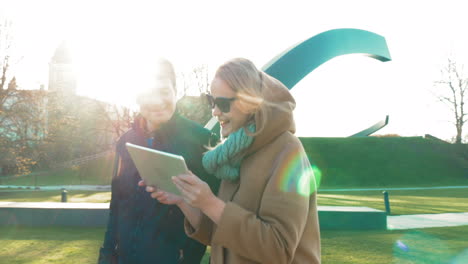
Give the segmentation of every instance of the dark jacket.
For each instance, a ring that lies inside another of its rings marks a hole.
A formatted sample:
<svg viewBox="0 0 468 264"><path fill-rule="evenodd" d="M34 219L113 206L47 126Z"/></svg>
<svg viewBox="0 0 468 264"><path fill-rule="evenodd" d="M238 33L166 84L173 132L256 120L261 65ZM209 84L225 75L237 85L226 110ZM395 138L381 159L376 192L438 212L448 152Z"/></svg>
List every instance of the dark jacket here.
<svg viewBox="0 0 468 264"><path fill-rule="evenodd" d="M145 121L137 118L132 128L119 139L116 148L117 155L119 155L117 172L113 178L109 220L103 245L100 250L99 263L111 263L117 259L119 264L158 263L200 263L205 251L205 246L198 242L187 237L184 231L183 225L184 215L177 206L161 204L147 193L144 187L139 187L138 183L141 179L125 147L126 142L148 147L149 137L144 133L141 124ZM176 113L172 118L153 134L152 148L176 154L183 156L189 169L209 184L215 194L219 185L218 180L213 176L207 174L202 165L201 160L207 146L215 145L217 140L210 132L194 122L186 119Z"/></svg>

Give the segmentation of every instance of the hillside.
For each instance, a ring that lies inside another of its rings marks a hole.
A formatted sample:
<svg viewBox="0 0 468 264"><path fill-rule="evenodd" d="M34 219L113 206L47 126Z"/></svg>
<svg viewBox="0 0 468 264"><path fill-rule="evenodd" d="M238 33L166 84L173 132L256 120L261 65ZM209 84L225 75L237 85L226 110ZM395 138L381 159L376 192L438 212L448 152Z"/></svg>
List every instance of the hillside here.
<svg viewBox="0 0 468 264"><path fill-rule="evenodd" d="M457 146L434 140L426 139L419 137L400 137L388 138L367 137L363 138L300 138L309 156L311 163L319 168L321 175L321 188L394 187L431 186L462 185L468 185L468 145ZM36 177L34 175L2 180L0 184L17 185L57 185L80 184L110 184L113 164L113 156L109 155L74 169L72 168L44 173Z"/></svg>
<svg viewBox="0 0 468 264"><path fill-rule="evenodd" d="M390 186L395 187L402 186L430 186L453 185L468 185L468 144L459 146L420 137L365 137L363 138L301 138L310 160L321 171L321 188L344 187L381 187Z"/></svg>

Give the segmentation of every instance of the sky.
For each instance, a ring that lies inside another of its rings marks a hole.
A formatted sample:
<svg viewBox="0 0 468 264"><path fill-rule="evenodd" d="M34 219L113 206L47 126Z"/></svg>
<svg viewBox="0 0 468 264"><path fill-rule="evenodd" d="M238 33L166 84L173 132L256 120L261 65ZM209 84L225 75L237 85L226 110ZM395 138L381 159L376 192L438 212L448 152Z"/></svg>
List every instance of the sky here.
<svg viewBox="0 0 468 264"><path fill-rule="evenodd" d="M392 59L385 63L360 55L349 55L336 58L324 64L308 75L291 90L297 101L295 115L298 136L335 137L348 136L360 131L389 116L389 124L376 134L398 134L404 136L421 136L428 134L450 140L455 134L455 128L450 122L453 114L432 95L433 83L441 78L440 71L451 54L461 63L468 63L468 40L463 1L446 0L442 1L366 1L362 0L350 1L243 1L203 1L71 1L45 0L39 1L1 0L0 15L7 15L14 20L18 52L24 57L13 69L21 88L33 89L44 83L47 88L48 64L56 47L65 39L70 43L78 80L78 93L105 101L128 105L134 104L134 94L139 85L134 78L148 56L161 55L172 61L178 71L187 71L196 65L207 64L211 74L226 60L236 57L244 57L251 60L260 68L285 49L322 32L338 28L356 28L370 31L385 37Z"/></svg>

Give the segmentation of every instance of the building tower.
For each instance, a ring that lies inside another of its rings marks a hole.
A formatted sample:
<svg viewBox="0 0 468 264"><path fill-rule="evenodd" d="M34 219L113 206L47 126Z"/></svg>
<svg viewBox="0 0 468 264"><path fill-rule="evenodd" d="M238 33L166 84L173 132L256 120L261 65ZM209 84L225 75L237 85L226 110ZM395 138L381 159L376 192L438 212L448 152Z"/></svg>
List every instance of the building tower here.
<svg viewBox="0 0 468 264"><path fill-rule="evenodd" d="M57 48L54 54L49 63L49 83L48 90L51 91L58 92L65 95L75 95L77 83L76 82L76 77L73 69L72 58L69 52L69 49L66 41L63 41Z"/></svg>

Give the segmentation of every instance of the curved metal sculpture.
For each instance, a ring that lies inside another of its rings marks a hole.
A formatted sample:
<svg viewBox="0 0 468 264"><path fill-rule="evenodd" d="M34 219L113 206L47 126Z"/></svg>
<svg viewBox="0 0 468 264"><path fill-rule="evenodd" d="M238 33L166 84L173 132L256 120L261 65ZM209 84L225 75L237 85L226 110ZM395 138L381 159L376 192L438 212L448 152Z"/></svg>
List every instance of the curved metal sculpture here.
<svg viewBox="0 0 468 264"><path fill-rule="evenodd" d="M384 62L392 60L391 59L385 38L377 34L368 31L357 29L346 28L331 30L321 33L310 38L291 47L278 55L263 67L262 70L279 80L289 89L291 89L308 74L324 63L338 56L350 54L362 54ZM360 135L365 131L375 130L374 132L385 126L388 122L381 122L354 135ZM204 126L213 131L219 131L219 125L216 121L212 119ZM378 124L382 125L379 128Z"/></svg>
<svg viewBox="0 0 468 264"><path fill-rule="evenodd" d="M374 58L383 62L392 60L391 59L385 38L377 34L368 31L356 29L335 29L321 33L293 46L285 51L281 53L264 66L263 65L262 70L279 80L290 89L291 89L308 74L324 63L338 56L350 54L362 54Z"/></svg>
<svg viewBox="0 0 468 264"><path fill-rule="evenodd" d="M389 121L389 117L387 114L386 118L380 121L368 128L352 135L348 137L366 137L374 133L387 125Z"/></svg>

